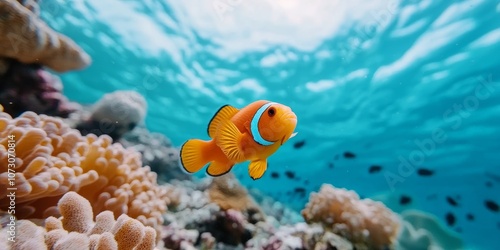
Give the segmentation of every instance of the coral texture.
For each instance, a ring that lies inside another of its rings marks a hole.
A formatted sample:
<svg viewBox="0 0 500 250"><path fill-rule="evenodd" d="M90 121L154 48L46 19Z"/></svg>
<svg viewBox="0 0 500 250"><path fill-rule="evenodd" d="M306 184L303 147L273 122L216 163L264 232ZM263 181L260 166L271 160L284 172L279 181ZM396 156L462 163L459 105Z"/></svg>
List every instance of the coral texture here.
<svg viewBox="0 0 500 250"><path fill-rule="evenodd" d="M75 127L84 135L91 133L97 135L107 134L114 140L120 139L123 135L132 130L141 122L144 120L147 110L147 104L145 99L142 95L135 91L123 90L110 93L104 95L97 103L93 105L90 117L82 117L82 120Z"/></svg>
<svg viewBox="0 0 500 250"><path fill-rule="evenodd" d="M0 57L11 58L23 63L30 64L34 63L43 65L48 67L55 71L62 72L84 68L91 63L90 57L76 44L69 38L56 32L49 27L34 13L29 8L24 6L15 0L1 0L0 5L0 43Z"/></svg>
<svg viewBox="0 0 500 250"><path fill-rule="evenodd" d="M62 94L63 90L63 85L58 77L46 71L39 64L23 64L16 61L9 60L9 66L3 74L0 74L0 102L5 108L5 112L15 117L26 111L32 111L38 114L43 114L61 117L67 117L72 113L81 108L79 104L70 101Z"/></svg>
<svg viewBox="0 0 500 250"><path fill-rule="evenodd" d="M305 208L301 211L305 220L310 223L315 222L323 223L325 227L342 236L354 243L366 246L370 249L383 249L393 246L399 233L400 225L400 220L398 216L381 203L368 199L360 200L359 196L353 191L334 187L328 184L323 184L319 192L311 194L309 201Z"/></svg>
<svg viewBox="0 0 500 250"><path fill-rule="evenodd" d="M246 249L259 249L270 250L293 249L309 249L322 250L335 249L350 250L354 249L351 243L342 237L328 231L325 231L323 227L318 224L309 225L305 223L299 223L292 225L284 225L273 231L269 231L264 228L250 241L246 245ZM262 227L262 224L257 225Z"/></svg>
<svg viewBox="0 0 500 250"><path fill-rule="evenodd" d="M188 174L182 170L179 164L179 150L173 146L170 140L162 134L148 131L144 126L139 126L125 134L119 142L126 147L131 147L142 154L143 164L150 166L152 170L158 173L158 181L167 182L174 180L188 180L192 179L192 175Z"/></svg>
<svg viewBox="0 0 500 250"><path fill-rule="evenodd" d="M129 250L150 250L155 249L156 243L156 232L153 228L144 226L142 223L124 214L120 215L115 222L112 211L104 211L97 215L95 221L93 219L92 207L88 200L74 192L68 192L62 197L58 203L58 208L63 216L59 218L50 217L45 220L45 228L37 225L29 220L21 220L17 222L17 227L18 237L15 242L2 242L0 245L7 246L10 244L10 249L14 250L31 249L44 249L67 250L87 249L104 250L124 249ZM8 229L4 227L1 231L5 232ZM0 241L7 241L4 236Z"/></svg>
<svg viewBox="0 0 500 250"><path fill-rule="evenodd" d="M211 202L215 203L223 210L233 209L242 212L248 217L250 222L256 222L264 219L265 216L262 210L255 201L249 194L247 190L243 187L232 173L229 173L225 175L213 178L211 183L207 191Z"/></svg>
<svg viewBox="0 0 500 250"><path fill-rule="evenodd" d="M112 144L111 138L105 135L98 137L94 135L81 136L77 130L72 129L60 119L28 112L23 113L20 117L13 119L7 114L2 112L0 116L0 180L0 209L5 210L9 202L6 197L6 190L9 177L8 153L9 143L15 144L15 169L16 205L16 214L18 218L46 218L50 216L59 216L60 212L56 205L60 198L69 191L75 191L91 202L94 214L108 210L113 212L116 218L123 213L153 228L159 228L163 221L162 214L166 211L167 193L165 189L156 184L156 174L147 167L141 167L141 161L140 154L132 150L124 149L119 143ZM8 142L13 136L15 142Z"/></svg>
<svg viewBox="0 0 500 250"><path fill-rule="evenodd" d="M256 222L251 219L247 213L243 213L235 208L243 210L248 206L238 206L230 207L225 203L221 203L227 209L223 209L209 197L210 189L214 187L215 178L204 178L201 183L195 184L189 181L173 181L168 188L176 198L176 207L169 206L170 213L165 214L166 222L164 229L164 245L170 249L266 249L270 250L289 249L315 249L319 250L336 249L354 249L352 244L346 239L327 230L318 223L310 224L293 222L293 225L288 225L289 219L278 220L270 216ZM234 177L228 177L224 182L225 189L235 189L237 193L244 194ZM272 207L284 207L284 205L277 203Z"/></svg>

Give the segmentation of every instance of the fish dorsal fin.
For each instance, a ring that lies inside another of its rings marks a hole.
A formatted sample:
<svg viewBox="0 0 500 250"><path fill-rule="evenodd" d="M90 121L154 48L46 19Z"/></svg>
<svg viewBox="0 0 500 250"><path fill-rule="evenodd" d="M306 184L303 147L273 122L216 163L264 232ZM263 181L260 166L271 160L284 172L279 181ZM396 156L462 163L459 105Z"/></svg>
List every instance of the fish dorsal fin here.
<svg viewBox="0 0 500 250"><path fill-rule="evenodd" d="M209 123L208 128L208 134L210 138L214 138L217 132L218 127L222 124L222 121L228 120L232 118L239 110L236 108L230 105L224 105L216 112Z"/></svg>

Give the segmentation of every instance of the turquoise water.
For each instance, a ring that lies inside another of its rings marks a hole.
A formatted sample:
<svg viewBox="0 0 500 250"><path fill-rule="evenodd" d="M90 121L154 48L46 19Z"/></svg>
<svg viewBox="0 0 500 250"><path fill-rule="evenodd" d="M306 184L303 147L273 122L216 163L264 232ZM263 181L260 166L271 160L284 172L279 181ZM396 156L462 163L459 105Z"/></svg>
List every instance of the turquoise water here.
<svg viewBox="0 0 500 250"><path fill-rule="evenodd" d="M448 226L458 232L471 247L477 249L499 249L500 213L485 208L485 199L500 203L500 59L500 6L498 1L403 1L327 1L263 1L220 0L162 1L75 0L68 3L62 0L42 0L41 5L43 19L56 30L72 38L93 57L93 65L83 70L61 74L66 95L72 100L82 103L95 103L103 94L120 89L135 89L146 97L149 105L146 124L151 130L165 133L177 147L190 138L208 139L206 127L214 112L225 103L240 107L259 99L273 100L290 106L298 116L298 134L269 159L269 169L261 180L253 181L248 177L246 165L236 166L233 170L247 187L256 188L299 210L304 206L310 192L317 191L322 182L355 190L364 197L385 197L388 206L399 212L404 208L416 208L436 214L446 224L447 213L453 214L456 221ZM398 204L402 195L410 197L412 202L404 206ZM429 169L433 174L427 177L418 173L421 168ZM453 206L445 199L448 195L458 202L458 206ZM370 166L381 166L379 172L369 174ZM305 188L306 195L295 192L297 188ZM296 142L303 142L302 148L293 147ZM355 157L344 157L345 152L353 153ZM272 178L271 172L276 172L280 177ZM473 214L474 220L467 219L467 214Z"/></svg>

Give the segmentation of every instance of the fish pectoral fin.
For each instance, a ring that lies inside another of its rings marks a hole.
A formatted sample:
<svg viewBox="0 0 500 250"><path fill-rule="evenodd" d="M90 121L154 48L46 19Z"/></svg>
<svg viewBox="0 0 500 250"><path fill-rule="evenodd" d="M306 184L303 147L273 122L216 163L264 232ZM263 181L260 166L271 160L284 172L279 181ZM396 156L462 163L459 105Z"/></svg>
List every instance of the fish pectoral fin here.
<svg viewBox="0 0 500 250"><path fill-rule="evenodd" d="M235 164L226 163L222 163L214 161L212 162L211 162L206 171L206 173L210 176L215 177L223 175L229 172L233 166Z"/></svg>
<svg viewBox="0 0 500 250"><path fill-rule="evenodd" d="M234 162L242 162L245 158L243 152L241 148L241 142L243 135L238 129L234 123L228 120L222 122L223 123L218 131L217 138L217 144L229 159Z"/></svg>
<svg viewBox="0 0 500 250"><path fill-rule="evenodd" d="M250 177L254 180L261 178L267 169L267 161L266 159L256 160L252 161L249 165L249 173Z"/></svg>
<svg viewBox="0 0 500 250"><path fill-rule="evenodd" d="M212 139L216 137L217 130L219 127L223 122L223 121L230 120L239 110L236 108L232 106L228 105L224 105L216 112L210 121L208 127L208 134Z"/></svg>

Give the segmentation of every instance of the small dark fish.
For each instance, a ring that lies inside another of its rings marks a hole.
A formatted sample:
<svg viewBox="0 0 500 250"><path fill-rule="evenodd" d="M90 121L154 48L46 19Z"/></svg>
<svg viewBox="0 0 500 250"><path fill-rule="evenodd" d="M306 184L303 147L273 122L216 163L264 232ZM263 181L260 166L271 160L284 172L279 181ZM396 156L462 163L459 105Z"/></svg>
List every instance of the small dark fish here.
<svg viewBox="0 0 500 250"><path fill-rule="evenodd" d="M304 182L305 185L309 185L309 180L307 179L305 179Z"/></svg>
<svg viewBox="0 0 500 250"><path fill-rule="evenodd" d="M494 184L490 181L488 181L485 183L486 187L491 188L493 185Z"/></svg>
<svg viewBox="0 0 500 250"><path fill-rule="evenodd" d="M458 205L457 201L453 198L449 196L447 196L446 199L449 204L453 206L458 206Z"/></svg>
<svg viewBox="0 0 500 250"><path fill-rule="evenodd" d="M301 187L298 187L294 189L294 192L299 193L305 193L306 192L305 188Z"/></svg>
<svg viewBox="0 0 500 250"><path fill-rule="evenodd" d="M279 173L276 172L272 172L271 174L271 178L275 179L279 178Z"/></svg>
<svg viewBox="0 0 500 250"><path fill-rule="evenodd" d="M434 173L434 171L426 168L419 168L417 171L417 173L421 176L432 176Z"/></svg>
<svg viewBox="0 0 500 250"><path fill-rule="evenodd" d="M377 173L381 171L382 169L382 167L378 165L372 165L371 167L370 165L369 172L370 174Z"/></svg>
<svg viewBox="0 0 500 250"><path fill-rule="evenodd" d="M333 169L334 168L334 164L333 163L329 163L328 166L329 169Z"/></svg>
<svg viewBox="0 0 500 250"><path fill-rule="evenodd" d="M488 208L490 211L497 212L499 211L499 205L495 202L491 200L486 200L484 203L487 209Z"/></svg>
<svg viewBox="0 0 500 250"><path fill-rule="evenodd" d="M400 203L401 205L405 205L411 203L412 200L411 197L410 197L406 195L402 195L400 198L399 204Z"/></svg>
<svg viewBox="0 0 500 250"><path fill-rule="evenodd" d="M473 221L474 219L474 215L469 213L466 215L466 217L469 221Z"/></svg>
<svg viewBox="0 0 500 250"><path fill-rule="evenodd" d="M500 183L500 175L498 174L487 171L485 174L485 175L489 177L495 181Z"/></svg>
<svg viewBox="0 0 500 250"><path fill-rule="evenodd" d="M356 157L356 155L354 153L347 151L343 153L344 157L344 158L351 159Z"/></svg>
<svg viewBox="0 0 500 250"><path fill-rule="evenodd" d="M456 220L455 215L453 213L449 212L445 215L445 217L446 221L449 226L453 226L455 224Z"/></svg>
<svg viewBox="0 0 500 250"><path fill-rule="evenodd" d="M285 171L285 175L290 179L294 179L295 177L295 173L291 171Z"/></svg>
<svg viewBox="0 0 500 250"><path fill-rule="evenodd" d="M295 142L293 145L293 146L295 149L299 149L303 147L304 146L306 141L304 140L300 140L302 141Z"/></svg>

